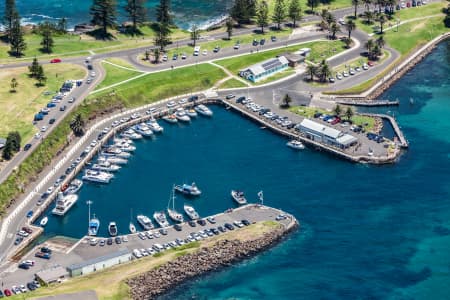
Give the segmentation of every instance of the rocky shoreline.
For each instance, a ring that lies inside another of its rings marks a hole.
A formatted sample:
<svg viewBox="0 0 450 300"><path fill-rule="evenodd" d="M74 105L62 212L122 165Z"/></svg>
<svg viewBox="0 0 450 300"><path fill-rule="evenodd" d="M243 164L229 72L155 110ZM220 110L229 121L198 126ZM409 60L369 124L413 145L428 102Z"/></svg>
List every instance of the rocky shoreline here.
<svg viewBox="0 0 450 300"><path fill-rule="evenodd" d="M126 281L130 288L130 295L132 299L153 299L174 287L187 280L193 279L208 272L215 271L251 257L269 248L279 242L287 234L298 227L298 223L287 230L283 228L279 228L263 234L261 237L251 240L245 241L241 241L237 239L228 239L220 240L210 247L202 247L197 251L179 257L159 267L137 276Z"/></svg>

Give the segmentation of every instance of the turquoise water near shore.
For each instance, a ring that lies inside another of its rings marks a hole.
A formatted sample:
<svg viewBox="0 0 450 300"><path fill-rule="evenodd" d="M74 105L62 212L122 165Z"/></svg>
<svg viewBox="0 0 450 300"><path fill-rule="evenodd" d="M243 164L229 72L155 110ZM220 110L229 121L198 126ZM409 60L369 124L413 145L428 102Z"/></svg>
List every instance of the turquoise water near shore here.
<svg viewBox="0 0 450 300"><path fill-rule="evenodd" d="M22 18L22 22L29 23L37 23L46 21L50 21L54 22L63 17L67 18L69 27L72 28L76 24L85 23L90 21L89 9L92 4L92 0L65 1L57 0L39 0L27 1L19 0L15 2ZM232 0L171 0L175 24L184 29L189 29L193 23L203 26L227 13L232 3ZM146 5L150 19L155 20L155 7L159 4L159 0L147 0ZM125 14L123 8L126 2L125 0L118 0L118 20L122 21L126 20ZM4 15L4 1L0 1L0 16Z"/></svg>
<svg viewBox="0 0 450 300"><path fill-rule="evenodd" d="M199 278L182 286L160 299L448 299L450 275L450 180L450 75L450 41L439 44L436 50L380 97L386 99L400 98L401 104L398 108L378 108L371 111L394 113L410 143L410 147L395 165L377 166L354 164L311 149L295 152L285 146L286 140L233 113L213 105L214 117L210 119L200 117L189 125L166 125L164 134L153 139L135 143L138 149L129 164L121 170L111 184L103 186L86 184L80 193L80 200L65 218L50 217L45 236L57 235L82 236L87 230L87 206L83 203L89 199L95 201L92 209L102 221L101 234L105 236L107 222L117 220L120 232L126 232L131 212L151 215L156 210L166 208L172 184L184 181L196 181L204 194L196 200L186 200L179 195L177 205L180 210L184 201L193 204L202 215L220 212L234 205L229 195L231 188L242 188L254 202L258 190L264 189L265 204L283 209L295 215L301 221L301 228L282 243L256 257L234 266Z"/></svg>

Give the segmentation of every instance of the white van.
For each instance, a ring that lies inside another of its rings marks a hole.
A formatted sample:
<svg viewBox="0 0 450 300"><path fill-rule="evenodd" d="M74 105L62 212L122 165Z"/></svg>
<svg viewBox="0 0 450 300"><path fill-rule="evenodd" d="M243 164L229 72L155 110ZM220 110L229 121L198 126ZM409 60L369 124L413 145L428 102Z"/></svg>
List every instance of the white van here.
<svg viewBox="0 0 450 300"><path fill-rule="evenodd" d="M195 48L194 46L194 53L193 54L194 56L198 56L200 52L200 46L196 46Z"/></svg>

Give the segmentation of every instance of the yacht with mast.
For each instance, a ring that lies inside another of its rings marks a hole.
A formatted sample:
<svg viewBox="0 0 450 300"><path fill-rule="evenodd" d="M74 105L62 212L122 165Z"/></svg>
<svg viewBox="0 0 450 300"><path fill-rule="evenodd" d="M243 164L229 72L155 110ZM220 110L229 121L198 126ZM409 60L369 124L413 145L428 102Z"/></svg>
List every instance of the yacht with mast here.
<svg viewBox="0 0 450 300"><path fill-rule="evenodd" d="M169 200L167 210L169 216L173 221L178 222L183 222L184 220L183 215L179 213L175 210L175 197L174 186L172 189L171 197ZM172 204L172 208L170 208L170 204Z"/></svg>
<svg viewBox="0 0 450 300"><path fill-rule="evenodd" d="M88 206L88 214L89 220L88 235L91 236L96 236L98 232L100 224L100 223L99 219L95 217L95 215L94 213L92 218L91 215L91 205L93 202L89 200L89 201L86 202Z"/></svg>
<svg viewBox="0 0 450 300"><path fill-rule="evenodd" d="M132 221L132 217L133 215L132 210L131 208L130 214L130 218L129 229L130 233L134 234L137 231L135 226L133 222Z"/></svg>
<svg viewBox="0 0 450 300"><path fill-rule="evenodd" d="M184 210L187 215L188 215L191 220L194 220L199 219L199 215L196 211L193 206L192 206L185 204L184 206Z"/></svg>

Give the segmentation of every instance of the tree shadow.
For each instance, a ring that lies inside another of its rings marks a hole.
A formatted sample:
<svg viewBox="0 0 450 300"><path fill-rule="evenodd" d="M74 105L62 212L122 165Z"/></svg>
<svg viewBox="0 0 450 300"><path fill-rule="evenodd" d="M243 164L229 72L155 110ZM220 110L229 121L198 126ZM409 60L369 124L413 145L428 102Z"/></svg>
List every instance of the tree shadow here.
<svg viewBox="0 0 450 300"><path fill-rule="evenodd" d="M125 35L128 36L133 36L131 37L138 36L142 36L144 35L142 31L138 28L136 27L135 29L133 26L129 25L127 26L126 26L120 30L120 33Z"/></svg>
<svg viewBox="0 0 450 300"><path fill-rule="evenodd" d="M0 37L0 41L7 44L9 43L9 39L7 34L2 35Z"/></svg>
<svg viewBox="0 0 450 300"><path fill-rule="evenodd" d="M111 33L107 32L106 31L106 35L102 28L100 28L87 32L86 33L86 34L96 39L97 40L115 40L116 38Z"/></svg>

